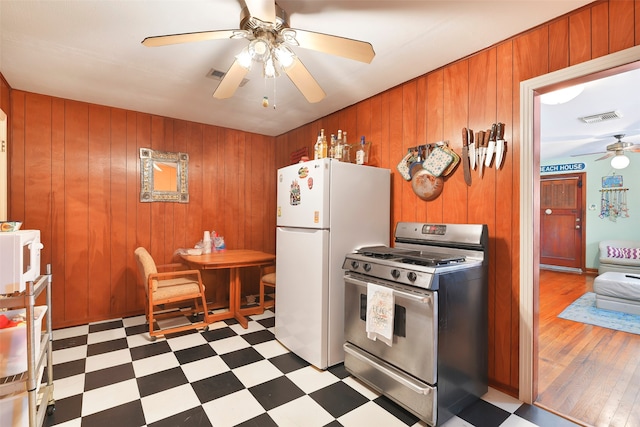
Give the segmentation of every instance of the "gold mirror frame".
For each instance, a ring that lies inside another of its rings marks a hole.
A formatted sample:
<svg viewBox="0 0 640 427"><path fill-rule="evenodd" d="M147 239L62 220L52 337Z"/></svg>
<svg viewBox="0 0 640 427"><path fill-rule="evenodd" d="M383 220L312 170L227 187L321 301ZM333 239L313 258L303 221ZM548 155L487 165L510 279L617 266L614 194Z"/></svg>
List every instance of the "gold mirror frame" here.
<svg viewBox="0 0 640 427"><path fill-rule="evenodd" d="M140 198L140 202L172 202L189 203L188 182L188 163L189 157L187 153L179 153L154 150L147 148L140 148L141 183ZM157 165L156 163L175 164L177 176L176 177L176 191L155 190L154 182L154 177Z"/></svg>

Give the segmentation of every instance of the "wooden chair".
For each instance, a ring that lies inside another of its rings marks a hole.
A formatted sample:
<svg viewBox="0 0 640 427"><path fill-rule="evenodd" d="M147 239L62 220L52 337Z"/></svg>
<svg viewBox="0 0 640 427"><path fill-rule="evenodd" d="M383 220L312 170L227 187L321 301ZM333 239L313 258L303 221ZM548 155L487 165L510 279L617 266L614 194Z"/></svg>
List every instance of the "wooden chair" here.
<svg viewBox="0 0 640 427"><path fill-rule="evenodd" d="M268 302L265 301L265 287L272 288L275 293L276 281L276 275L274 266L268 266L261 269L260 288L260 305L263 310L269 308L273 308L275 305L275 299Z"/></svg>
<svg viewBox="0 0 640 427"><path fill-rule="evenodd" d="M146 299L145 312L149 326L149 333L151 340L155 340L156 336L192 329L207 328L210 320L206 302L205 291L199 270L185 270L183 264L176 263L156 266L155 262L147 250L141 246L134 251L140 276L145 289ZM161 329L154 329L154 320L169 317L175 317L176 312L182 315L191 314L195 317L200 313L199 300L202 304L203 320L199 322L192 322L187 325L183 325ZM190 310L183 311L178 304L185 301L194 302L195 308L189 304ZM174 308L170 310L169 306L173 304Z"/></svg>

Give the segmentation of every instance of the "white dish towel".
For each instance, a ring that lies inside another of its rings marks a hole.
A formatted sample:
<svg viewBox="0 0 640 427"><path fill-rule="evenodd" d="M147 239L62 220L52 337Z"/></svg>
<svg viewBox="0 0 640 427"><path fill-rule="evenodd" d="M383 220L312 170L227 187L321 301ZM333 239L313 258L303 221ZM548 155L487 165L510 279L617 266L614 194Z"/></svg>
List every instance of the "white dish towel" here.
<svg viewBox="0 0 640 427"><path fill-rule="evenodd" d="M388 287L367 283L367 303L366 326L367 337L375 342L378 338L389 346L392 346L393 336L394 310L394 301L393 290Z"/></svg>

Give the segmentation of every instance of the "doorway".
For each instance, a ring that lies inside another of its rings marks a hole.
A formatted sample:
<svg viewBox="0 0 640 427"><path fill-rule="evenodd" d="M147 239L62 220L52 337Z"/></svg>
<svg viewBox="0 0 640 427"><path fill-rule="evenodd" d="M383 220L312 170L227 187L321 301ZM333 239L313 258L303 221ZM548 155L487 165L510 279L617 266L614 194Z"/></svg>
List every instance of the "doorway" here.
<svg viewBox="0 0 640 427"><path fill-rule="evenodd" d="M520 86L520 139L521 143L520 158L520 297L519 310L520 314L519 341L519 399L531 404L537 396L537 338L538 328L536 314L538 304L540 253L539 241L540 233L540 206L539 191L540 177L539 173L540 161L539 151L540 147L540 104L539 95L566 86L597 79L631 69L640 68L640 45L631 48L522 82Z"/></svg>
<svg viewBox="0 0 640 427"><path fill-rule="evenodd" d="M585 231L584 216L586 198L585 173L547 175L540 178L540 267L564 271L583 272L585 263L584 240Z"/></svg>

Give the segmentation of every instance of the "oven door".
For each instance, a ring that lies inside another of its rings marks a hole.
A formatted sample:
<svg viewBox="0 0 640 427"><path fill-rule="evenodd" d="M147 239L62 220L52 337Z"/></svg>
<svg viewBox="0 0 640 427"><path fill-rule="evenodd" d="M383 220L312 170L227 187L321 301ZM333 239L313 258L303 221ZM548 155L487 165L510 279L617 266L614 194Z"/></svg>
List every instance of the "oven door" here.
<svg viewBox="0 0 640 427"><path fill-rule="evenodd" d="M437 292L374 279L348 271L344 278L345 284L345 337L346 341L428 384L433 385L437 384L437 344L438 320ZM391 347L379 340L375 341L368 338L366 330L367 288L368 283L390 287L393 291L395 308L394 313L394 333Z"/></svg>

